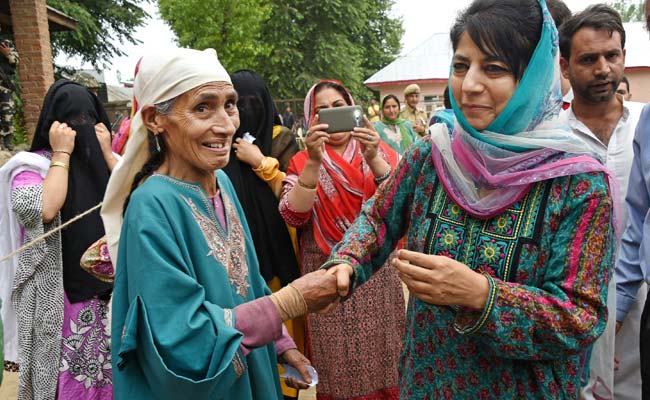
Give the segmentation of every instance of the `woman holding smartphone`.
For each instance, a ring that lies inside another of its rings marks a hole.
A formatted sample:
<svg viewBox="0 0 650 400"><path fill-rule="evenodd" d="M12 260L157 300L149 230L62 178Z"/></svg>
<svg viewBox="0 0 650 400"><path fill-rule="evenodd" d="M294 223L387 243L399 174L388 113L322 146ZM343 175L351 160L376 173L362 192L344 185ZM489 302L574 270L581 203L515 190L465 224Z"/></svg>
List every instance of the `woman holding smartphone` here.
<svg viewBox="0 0 650 400"><path fill-rule="evenodd" d="M328 125L319 122L318 112L325 108L355 105L352 97L345 87L335 81L320 81L310 89L305 100L305 122L309 127L306 142L307 149L296 154L290 161L280 203L280 211L288 224L300 228L301 273L305 274L318 269L327 259L333 247L360 213L363 203L374 194L376 187L388 178L397 161L398 154L384 143L366 118L366 126L350 132L326 133ZM402 288L394 270L387 268L374 276L369 283L332 314L308 316L308 349L313 364L319 373L318 399L370 397L374 399L398 399L397 374L396 364L401 348L400 336L404 329L404 305Z"/></svg>

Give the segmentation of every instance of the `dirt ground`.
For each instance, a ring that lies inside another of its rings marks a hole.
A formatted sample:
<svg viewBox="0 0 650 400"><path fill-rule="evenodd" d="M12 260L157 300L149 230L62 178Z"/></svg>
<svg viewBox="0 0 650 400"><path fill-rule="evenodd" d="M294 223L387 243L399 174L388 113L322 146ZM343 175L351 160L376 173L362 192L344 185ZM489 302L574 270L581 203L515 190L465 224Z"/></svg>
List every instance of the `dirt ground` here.
<svg viewBox="0 0 650 400"><path fill-rule="evenodd" d="M18 373L13 373L5 371L3 373L3 380L0 386L0 400L14 400L17 398L18 386Z"/></svg>

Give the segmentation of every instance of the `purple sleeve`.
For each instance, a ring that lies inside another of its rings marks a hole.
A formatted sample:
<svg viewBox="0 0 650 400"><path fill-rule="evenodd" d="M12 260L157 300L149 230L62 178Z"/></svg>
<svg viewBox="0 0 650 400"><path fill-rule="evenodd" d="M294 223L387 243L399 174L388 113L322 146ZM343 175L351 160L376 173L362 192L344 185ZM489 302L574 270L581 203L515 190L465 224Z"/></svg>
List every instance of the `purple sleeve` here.
<svg viewBox="0 0 650 400"><path fill-rule="evenodd" d="M12 182L11 189L12 190L16 189L17 187L28 186L36 185L41 183L44 179L38 173L30 171L23 171L15 176Z"/></svg>
<svg viewBox="0 0 650 400"><path fill-rule="evenodd" d="M295 343L289 334L284 324L282 326L282 336L278 339L276 339L275 343L276 349L276 353L278 356L282 354L287 350L297 348Z"/></svg>
<svg viewBox="0 0 650 400"><path fill-rule="evenodd" d="M267 296L240 305L234 308L235 318L235 329L243 333L244 337L241 346L242 351L246 356L252 349L266 345L279 339L282 340L284 332L283 325L276 308L270 298Z"/></svg>

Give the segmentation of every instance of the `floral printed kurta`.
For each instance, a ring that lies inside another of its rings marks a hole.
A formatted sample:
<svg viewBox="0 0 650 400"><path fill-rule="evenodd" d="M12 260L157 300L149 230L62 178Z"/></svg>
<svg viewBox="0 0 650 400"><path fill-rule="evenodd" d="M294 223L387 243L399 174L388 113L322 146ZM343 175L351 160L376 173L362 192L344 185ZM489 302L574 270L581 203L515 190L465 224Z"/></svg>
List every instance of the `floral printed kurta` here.
<svg viewBox="0 0 650 400"><path fill-rule="evenodd" d="M361 215L332 253L328 266L345 260L355 268L354 287L361 285L382 265L399 239L407 234L406 249L451 257L488 276L490 292L484 311L474 311L457 307L436 306L411 297L408 307L404 349L399 363L401 398L412 399L528 398L545 399L577 398L579 387L580 354L593 343L605 328L607 287L613 264L614 236L612 224L612 201L603 174L582 174L534 184L526 196L501 215L485 220L472 217L450 200L437 178L431 158L431 140L427 138L417 142L408 150L394 174L365 205Z"/></svg>

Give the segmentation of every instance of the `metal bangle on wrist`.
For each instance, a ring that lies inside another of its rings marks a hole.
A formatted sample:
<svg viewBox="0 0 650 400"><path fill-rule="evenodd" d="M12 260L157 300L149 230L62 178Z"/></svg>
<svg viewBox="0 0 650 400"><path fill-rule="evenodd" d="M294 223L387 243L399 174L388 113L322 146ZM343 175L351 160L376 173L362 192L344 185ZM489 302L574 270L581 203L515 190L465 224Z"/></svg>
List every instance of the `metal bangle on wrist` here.
<svg viewBox="0 0 650 400"><path fill-rule="evenodd" d="M317 187L317 183L312 185L309 185L302 181L300 177L299 176L297 180L298 186L299 186L305 189L310 190L315 190Z"/></svg>
<svg viewBox="0 0 650 400"><path fill-rule="evenodd" d="M67 164L62 162L54 161L56 162L51 162L50 167L50 168L55 167L60 167L65 168L68 172L69 170L69 164Z"/></svg>
<svg viewBox="0 0 650 400"><path fill-rule="evenodd" d="M392 171L392 168L389 164L389 167L383 174L379 176L374 178L374 181L376 185L378 185L389 178Z"/></svg>

